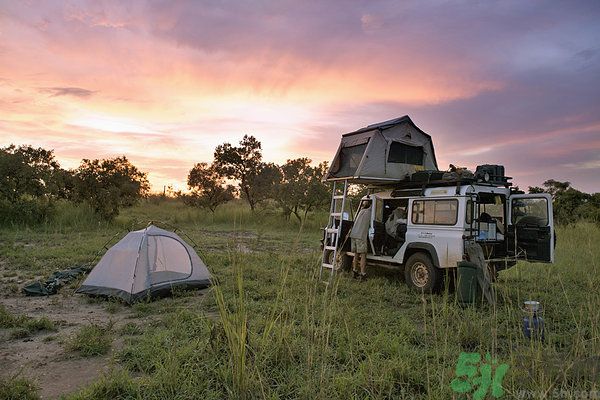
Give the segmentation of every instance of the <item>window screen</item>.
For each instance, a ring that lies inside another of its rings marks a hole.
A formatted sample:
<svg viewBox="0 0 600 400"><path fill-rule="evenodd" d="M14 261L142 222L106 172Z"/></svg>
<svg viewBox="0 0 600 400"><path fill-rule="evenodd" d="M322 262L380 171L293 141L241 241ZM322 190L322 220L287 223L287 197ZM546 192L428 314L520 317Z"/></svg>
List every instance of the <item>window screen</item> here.
<svg viewBox="0 0 600 400"><path fill-rule="evenodd" d="M423 165L424 152L422 147L417 146L413 146L398 142L392 142L390 146L388 158L388 162L393 163L401 163L415 165Z"/></svg>
<svg viewBox="0 0 600 400"><path fill-rule="evenodd" d="M334 175L338 177L354 176L359 165L362 159L368 143L364 143L359 145L347 147L343 147L340 152L340 165L339 169Z"/></svg>
<svg viewBox="0 0 600 400"><path fill-rule="evenodd" d="M168 271L187 275L191 274L192 267L190 257L184 246L178 241L172 238L165 236L148 236L148 253L150 265L150 272L153 273Z"/></svg>
<svg viewBox="0 0 600 400"><path fill-rule="evenodd" d="M455 225L457 221L458 200L454 199L448 200L417 200L413 202L412 215L412 223L415 224L438 225Z"/></svg>

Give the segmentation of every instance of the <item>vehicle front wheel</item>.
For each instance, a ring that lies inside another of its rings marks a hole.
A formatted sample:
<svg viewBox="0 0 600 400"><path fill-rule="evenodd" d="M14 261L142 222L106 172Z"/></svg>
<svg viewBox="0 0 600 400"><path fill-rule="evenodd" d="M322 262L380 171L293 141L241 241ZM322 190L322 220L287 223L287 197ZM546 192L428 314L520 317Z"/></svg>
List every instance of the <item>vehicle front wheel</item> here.
<svg viewBox="0 0 600 400"><path fill-rule="evenodd" d="M405 278L407 285L417 292L437 293L442 285L442 271L433 265L433 263L428 255L422 252L418 252L410 256L406 263L404 268Z"/></svg>

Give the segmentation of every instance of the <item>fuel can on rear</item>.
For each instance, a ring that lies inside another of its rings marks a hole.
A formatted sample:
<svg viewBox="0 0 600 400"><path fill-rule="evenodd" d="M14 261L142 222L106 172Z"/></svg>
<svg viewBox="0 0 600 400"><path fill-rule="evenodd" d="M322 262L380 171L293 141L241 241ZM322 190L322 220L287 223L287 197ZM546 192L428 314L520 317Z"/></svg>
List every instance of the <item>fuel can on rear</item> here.
<svg viewBox="0 0 600 400"><path fill-rule="evenodd" d="M545 325L544 320L541 316L540 302L535 301L524 301L524 309L525 315L523 318L523 333L526 338L532 340L545 340Z"/></svg>

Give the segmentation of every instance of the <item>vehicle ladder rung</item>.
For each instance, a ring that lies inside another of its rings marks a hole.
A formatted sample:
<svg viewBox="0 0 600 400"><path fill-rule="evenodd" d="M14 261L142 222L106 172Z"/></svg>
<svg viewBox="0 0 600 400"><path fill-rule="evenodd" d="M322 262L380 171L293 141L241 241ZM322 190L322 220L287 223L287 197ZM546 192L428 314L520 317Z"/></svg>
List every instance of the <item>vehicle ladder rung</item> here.
<svg viewBox="0 0 600 400"><path fill-rule="evenodd" d="M325 250L334 250L337 248L334 246L324 246Z"/></svg>
<svg viewBox="0 0 600 400"><path fill-rule="evenodd" d="M342 213L340 212L336 212L329 214L334 217L341 217L342 215Z"/></svg>
<svg viewBox="0 0 600 400"><path fill-rule="evenodd" d="M347 196L341 195L335 195L334 194L333 199L338 200L344 199Z"/></svg>
<svg viewBox="0 0 600 400"><path fill-rule="evenodd" d="M333 233L338 234L339 232L338 228L327 228L326 231L328 233Z"/></svg>
<svg viewBox="0 0 600 400"><path fill-rule="evenodd" d="M322 267L332 269L334 268L334 265L332 264L326 263L322 263Z"/></svg>

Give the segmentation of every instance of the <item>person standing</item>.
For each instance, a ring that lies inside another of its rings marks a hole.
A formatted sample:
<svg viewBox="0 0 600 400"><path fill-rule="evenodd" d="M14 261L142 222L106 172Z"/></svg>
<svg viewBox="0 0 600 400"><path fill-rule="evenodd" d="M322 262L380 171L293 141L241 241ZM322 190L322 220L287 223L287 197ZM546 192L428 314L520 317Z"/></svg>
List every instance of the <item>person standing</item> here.
<svg viewBox="0 0 600 400"><path fill-rule="evenodd" d="M354 277L358 277L360 279L364 279L366 276L366 259L368 247L367 242L371 216L371 199L367 199L362 201L360 210L355 220L350 234L351 244L351 249L354 254L352 268ZM360 266L360 273L359 270L359 264Z"/></svg>

